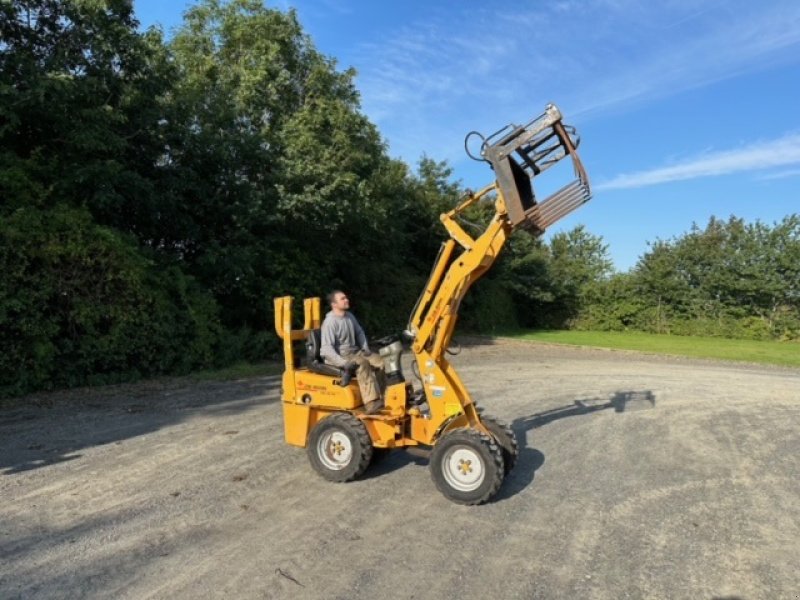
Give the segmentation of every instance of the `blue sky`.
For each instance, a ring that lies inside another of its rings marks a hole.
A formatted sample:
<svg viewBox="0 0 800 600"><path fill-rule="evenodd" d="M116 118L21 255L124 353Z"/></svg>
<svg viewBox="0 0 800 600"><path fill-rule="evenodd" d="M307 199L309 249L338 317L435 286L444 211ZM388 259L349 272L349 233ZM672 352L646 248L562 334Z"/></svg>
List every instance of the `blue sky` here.
<svg viewBox="0 0 800 600"><path fill-rule="evenodd" d="M701 3L694 0L541 0L534 2L402 1L283 0L266 4L282 10L293 7L320 51L337 59L341 68L355 67L364 112L379 126L392 154L414 165L422 155L448 160L464 185L477 188L491 181L492 174L485 164L470 161L463 152L463 136L472 129L490 133L510 122L524 123L540 113L547 102L555 102L582 137L580 152L595 191L592 201L553 227L550 233L582 224L605 239L618 270L628 269L656 238L667 239L687 231L693 222L704 226L710 216L737 216L771 223L800 210L800 3L795 0L707 0ZM177 25L190 2L134 1L142 26L159 24L168 32Z"/></svg>

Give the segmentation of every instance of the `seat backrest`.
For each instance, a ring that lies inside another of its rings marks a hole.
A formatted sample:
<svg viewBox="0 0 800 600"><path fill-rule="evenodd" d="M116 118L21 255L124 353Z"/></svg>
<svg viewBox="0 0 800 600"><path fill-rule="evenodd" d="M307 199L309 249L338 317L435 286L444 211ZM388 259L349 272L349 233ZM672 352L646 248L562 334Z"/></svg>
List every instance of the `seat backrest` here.
<svg viewBox="0 0 800 600"><path fill-rule="evenodd" d="M306 356L307 364L312 364L315 362L321 362L320 350L321 350L321 329L313 329L308 334L306 338Z"/></svg>

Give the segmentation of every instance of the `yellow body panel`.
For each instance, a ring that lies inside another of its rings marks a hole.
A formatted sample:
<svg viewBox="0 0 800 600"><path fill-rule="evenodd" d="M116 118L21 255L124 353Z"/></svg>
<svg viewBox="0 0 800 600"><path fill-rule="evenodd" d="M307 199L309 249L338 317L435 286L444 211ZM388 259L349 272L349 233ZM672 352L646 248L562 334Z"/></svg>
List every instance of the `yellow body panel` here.
<svg viewBox="0 0 800 600"><path fill-rule="evenodd" d="M372 416L368 417L361 417L375 447L390 448L402 446L402 423L397 419L390 416Z"/></svg>
<svg viewBox="0 0 800 600"><path fill-rule="evenodd" d="M418 440L422 441L432 439L436 430L430 420L425 418L418 414L412 414L410 422L409 433L410 438L414 440Z"/></svg>
<svg viewBox="0 0 800 600"><path fill-rule="evenodd" d="M354 382L346 387L338 385L338 379L329 375L324 375L312 372L304 368L293 370L294 380L294 393L290 396L284 396L285 401L300 403L316 407L323 407L338 410L351 410L363 405L358 385Z"/></svg>
<svg viewBox="0 0 800 600"><path fill-rule="evenodd" d="M399 383L387 386L387 387L384 393L384 404L386 408L392 415L401 416L405 414L406 410L406 383L404 382Z"/></svg>
<svg viewBox="0 0 800 600"><path fill-rule="evenodd" d="M308 434L318 422L331 414L335 411L310 407L305 405L283 402L284 424L284 434L285 440L288 444L301 447L305 447L307 443Z"/></svg>
<svg viewBox="0 0 800 600"><path fill-rule="evenodd" d="M310 407L298 404L294 404L283 402L284 432L285 441L289 444L302 447L306 445L307 434L310 429L309 421L310 417Z"/></svg>

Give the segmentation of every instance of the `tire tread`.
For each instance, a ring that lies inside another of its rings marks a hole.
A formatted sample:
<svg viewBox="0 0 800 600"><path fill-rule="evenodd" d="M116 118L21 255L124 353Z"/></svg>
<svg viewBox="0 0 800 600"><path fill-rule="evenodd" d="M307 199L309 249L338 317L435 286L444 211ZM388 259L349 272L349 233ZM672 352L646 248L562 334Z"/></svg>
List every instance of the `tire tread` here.
<svg viewBox="0 0 800 600"><path fill-rule="evenodd" d="M506 475L512 470L516 463L519 455L519 446L515 434L509 425L504 421L492 415L486 414L482 414L480 418L484 424L493 434L501 448L503 454L505 474ZM497 435L502 434L503 440Z"/></svg>
<svg viewBox="0 0 800 600"><path fill-rule="evenodd" d="M433 448L430 465L432 478L438 490L450 500L456 503L466 505L477 505L485 503L495 495L502 484L504 473L503 453L501 448L493 437L475 429L467 428L461 428L449 432L442 436ZM442 454L448 446L460 442L475 447L482 446L486 449L492 464L486 466L489 482L473 492L461 492L450 487L445 480L441 472L440 460Z"/></svg>
<svg viewBox="0 0 800 600"><path fill-rule="evenodd" d="M349 412L337 412L321 420L312 430L307 448L310 463L316 472L328 481L342 483L351 481L363 474L372 459L373 449L372 442L368 432L362 421ZM317 456L317 439L320 434L329 428L338 428L353 438L355 455L352 462L345 468L339 471L331 470L322 465Z"/></svg>

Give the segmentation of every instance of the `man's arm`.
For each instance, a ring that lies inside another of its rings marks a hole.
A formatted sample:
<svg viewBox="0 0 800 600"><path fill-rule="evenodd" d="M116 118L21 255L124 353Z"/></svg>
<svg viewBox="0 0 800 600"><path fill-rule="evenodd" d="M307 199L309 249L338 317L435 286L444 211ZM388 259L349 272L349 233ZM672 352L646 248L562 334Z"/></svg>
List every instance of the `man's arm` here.
<svg viewBox="0 0 800 600"><path fill-rule="evenodd" d="M352 318L356 339L356 345L360 348L366 353L369 354L370 352L366 336L364 331L360 324L354 316L350 315Z"/></svg>
<svg viewBox="0 0 800 600"><path fill-rule="evenodd" d="M320 354L326 364L330 364L339 367L344 367L348 362L337 352L336 343L333 328L328 321L324 321L321 328L321 345Z"/></svg>

